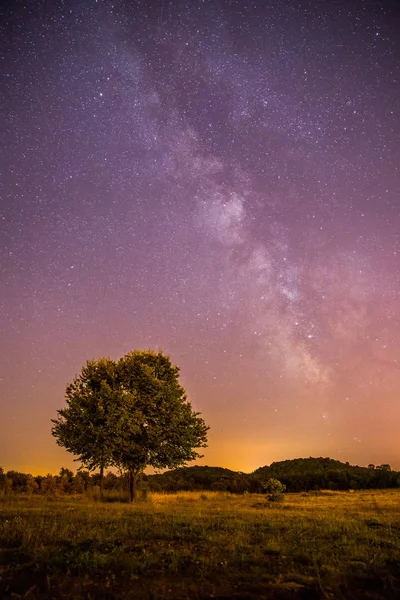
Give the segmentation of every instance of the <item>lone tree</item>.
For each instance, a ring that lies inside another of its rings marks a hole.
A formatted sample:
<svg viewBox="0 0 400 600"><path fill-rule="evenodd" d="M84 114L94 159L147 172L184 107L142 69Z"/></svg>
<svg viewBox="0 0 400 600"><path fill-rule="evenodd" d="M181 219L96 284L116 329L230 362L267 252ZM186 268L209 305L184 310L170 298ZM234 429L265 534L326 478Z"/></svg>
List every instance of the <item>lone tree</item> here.
<svg viewBox="0 0 400 600"><path fill-rule="evenodd" d="M179 368L171 364L170 358L162 353L148 350L129 353L116 362L109 359L88 362L80 374L67 388L66 395L67 407L58 411L59 417L53 421L52 434L57 438L57 443L77 456L84 466L90 470L100 467L101 491L104 468L114 466L128 473L131 502L136 498L136 485L139 476L148 465L157 468L171 468L183 465L187 462L201 456L195 449L207 446L207 432L209 428L198 413L194 412L183 388L179 383Z"/></svg>
<svg viewBox="0 0 400 600"><path fill-rule="evenodd" d="M276 478L269 478L263 485L265 490L267 494L267 500L274 502L280 502L284 500L283 494L286 489L286 485L282 483Z"/></svg>

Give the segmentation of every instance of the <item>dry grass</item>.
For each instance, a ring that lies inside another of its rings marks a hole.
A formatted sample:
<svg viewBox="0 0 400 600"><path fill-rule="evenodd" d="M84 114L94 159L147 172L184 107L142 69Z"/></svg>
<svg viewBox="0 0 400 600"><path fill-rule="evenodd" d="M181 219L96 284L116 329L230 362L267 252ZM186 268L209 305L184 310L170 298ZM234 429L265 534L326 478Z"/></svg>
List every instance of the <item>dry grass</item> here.
<svg viewBox="0 0 400 600"><path fill-rule="evenodd" d="M235 496L221 492L185 492L170 495L152 494L147 501L133 506L119 502L101 503L84 497L48 499L38 496L0 497L0 598L9 598L98 598L195 599L216 598L345 598L396 599L400 597L400 491L365 491L356 493L326 492L303 495L287 494L283 504L266 503L262 495Z"/></svg>

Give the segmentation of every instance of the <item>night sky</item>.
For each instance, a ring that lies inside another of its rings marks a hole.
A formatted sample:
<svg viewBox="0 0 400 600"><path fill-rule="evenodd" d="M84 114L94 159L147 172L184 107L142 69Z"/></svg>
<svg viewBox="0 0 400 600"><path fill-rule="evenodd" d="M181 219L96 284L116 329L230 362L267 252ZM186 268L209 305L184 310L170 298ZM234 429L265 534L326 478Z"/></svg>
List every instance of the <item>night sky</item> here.
<svg viewBox="0 0 400 600"><path fill-rule="evenodd" d="M209 445L199 463L249 471L273 461L312 456L326 456L360 465L388 463L400 470L400 12L398 3L373 0L229 0L46 1L8 2L1 15L2 136L0 228L1 242L1 297L0 466L37 474L79 465L50 436L51 420L63 405L65 388L87 360L107 355L115 359L134 349L161 348L181 369L181 380L193 405L210 426Z"/></svg>

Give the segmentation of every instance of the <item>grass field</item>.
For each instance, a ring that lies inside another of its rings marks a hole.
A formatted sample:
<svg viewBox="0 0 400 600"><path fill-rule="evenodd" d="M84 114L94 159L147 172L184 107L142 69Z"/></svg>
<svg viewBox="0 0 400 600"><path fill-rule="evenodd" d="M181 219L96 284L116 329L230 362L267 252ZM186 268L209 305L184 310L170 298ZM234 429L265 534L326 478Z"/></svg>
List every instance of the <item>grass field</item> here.
<svg viewBox="0 0 400 600"><path fill-rule="evenodd" d="M297 598L400 599L400 491L389 491L327 492L285 495L285 503L267 503L262 495L235 496L221 492L183 493L172 495L153 494L146 501L133 505L115 501L101 502L83 497L0 496L0 599L51 599L55 598L204 599Z"/></svg>

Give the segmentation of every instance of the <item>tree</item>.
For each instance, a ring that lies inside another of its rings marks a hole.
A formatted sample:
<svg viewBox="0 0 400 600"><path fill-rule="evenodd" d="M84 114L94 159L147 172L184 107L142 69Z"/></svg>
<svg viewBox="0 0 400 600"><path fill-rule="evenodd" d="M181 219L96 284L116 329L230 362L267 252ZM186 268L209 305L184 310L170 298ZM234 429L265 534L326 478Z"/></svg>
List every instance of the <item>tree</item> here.
<svg viewBox="0 0 400 600"><path fill-rule="evenodd" d="M170 358L162 353L147 350L130 352L116 362L109 359L88 362L80 375L67 387L66 398L68 407L59 411L59 419L53 420L54 426L52 432L57 439L57 443L73 453L90 470L100 466L101 481L105 466L116 466L128 474L131 502L135 497L138 478L147 466L158 468L174 468L200 456L195 449L207 446L208 428L201 417L192 408L184 389L179 383L179 368L171 364Z"/></svg>
<svg viewBox="0 0 400 600"><path fill-rule="evenodd" d="M208 428L198 413L194 412L184 389L179 382L179 368L171 364L170 358L161 352L148 351L132 351L119 360L117 367L119 385L123 398L120 415L122 424L120 428L121 434L113 454L114 465L128 472L131 502L135 498L138 478L147 466L158 468L174 468L200 456L195 449L206 446Z"/></svg>
<svg viewBox="0 0 400 600"><path fill-rule="evenodd" d="M48 474L42 479L41 486L41 491L45 494L49 496L53 496L56 492L57 486L56 476L55 478L52 474Z"/></svg>
<svg viewBox="0 0 400 600"><path fill-rule="evenodd" d="M0 468L0 490L5 490L6 484L6 477L4 471L4 470L1 466Z"/></svg>
<svg viewBox="0 0 400 600"><path fill-rule="evenodd" d="M57 478L57 486L59 490L65 493L69 493L73 490L74 474L72 471L67 468L61 467L59 475Z"/></svg>
<svg viewBox="0 0 400 600"><path fill-rule="evenodd" d="M17 472L12 470L7 472L6 477L11 483L11 488L13 492L26 492L27 486L27 476L25 473Z"/></svg>
<svg viewBox="0 0 400 600"><path fill-rule="evenodd" d="M108 358L101 358L96 361L87 361L81 372L66 389L66 399L67 407L58 411L58 418L53 420L52 434L57 440L57 444L63 447L76 456L83 466L89 470L100 469L100 492L102 496L104 468L112 465L112 452L114 440L114 435L118 435L118 406L116 384L116 363Z"/></svg>
<svg viewBox="0 0 400 600"><path fill-rule="evenodd" d="M35 479L31 474L27 474L26 477L26 492L30 494L33 493L37 492L39 490L39 486Z"/></svg>
<svg viewBox="0 0 400 600"><path fill-rule="evenodd" d="M269 501L273 501L277 502L279 501L283 501L283 494L286 490L286 486L277 479L273 478L269 478L264 484L264 488L267 494L268 494L267 498Z"/></svg>

